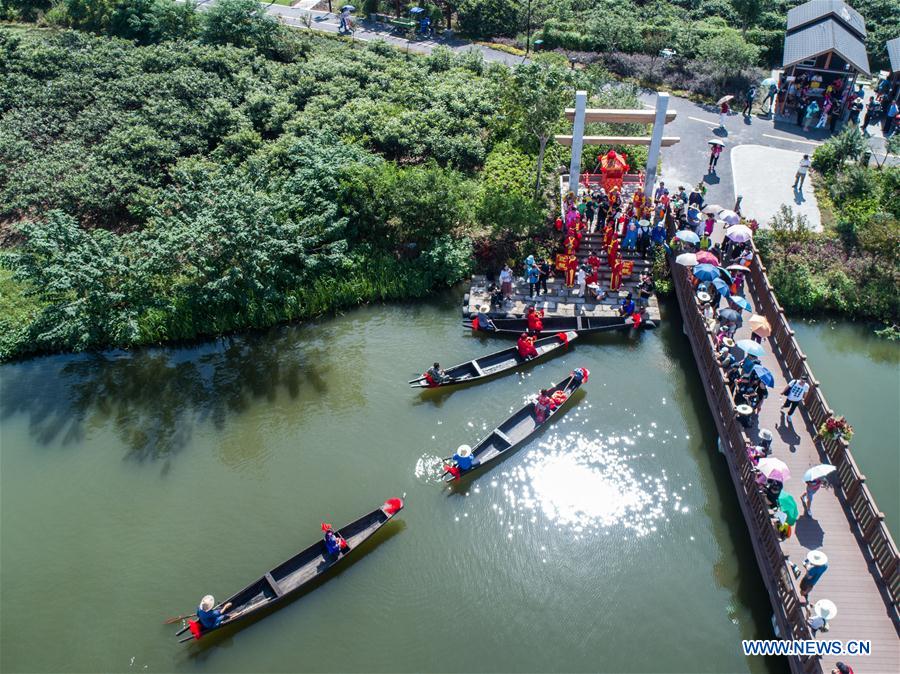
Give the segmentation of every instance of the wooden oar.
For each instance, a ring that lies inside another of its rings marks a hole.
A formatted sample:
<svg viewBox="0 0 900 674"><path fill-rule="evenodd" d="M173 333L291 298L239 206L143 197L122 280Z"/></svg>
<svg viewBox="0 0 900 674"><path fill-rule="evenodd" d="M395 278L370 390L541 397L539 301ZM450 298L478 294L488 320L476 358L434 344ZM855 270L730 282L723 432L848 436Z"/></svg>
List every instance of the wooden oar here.
<svg viewBox="0 0 900 674"><path fill-rule="evenodd" d="M184 615L170 618L163 623L167 625L183 620L187 618L193 617L197 614L194 613Z"/></svg>

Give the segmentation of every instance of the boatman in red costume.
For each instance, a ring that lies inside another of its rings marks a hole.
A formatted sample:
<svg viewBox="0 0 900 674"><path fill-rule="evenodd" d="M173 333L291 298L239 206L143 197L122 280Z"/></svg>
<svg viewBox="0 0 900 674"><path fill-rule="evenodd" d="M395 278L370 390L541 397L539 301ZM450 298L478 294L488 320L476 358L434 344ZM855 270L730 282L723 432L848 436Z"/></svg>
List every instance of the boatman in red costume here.
<svg viewBox="0 0 900 674"><path fill-rule="evenodd" d="M544 316L544 310L536 310L534 306L529 306L527 312L528 333L535 335L540 334L543 329L542 319Z"/></svg>
<svg viewBox="0 0 900 674"><path fill-rule="evenodd" d="M529 359L539 356L534 345L535 338L523 332L522 335L518 338L517 345L518 354L524 358Z"/></svg>

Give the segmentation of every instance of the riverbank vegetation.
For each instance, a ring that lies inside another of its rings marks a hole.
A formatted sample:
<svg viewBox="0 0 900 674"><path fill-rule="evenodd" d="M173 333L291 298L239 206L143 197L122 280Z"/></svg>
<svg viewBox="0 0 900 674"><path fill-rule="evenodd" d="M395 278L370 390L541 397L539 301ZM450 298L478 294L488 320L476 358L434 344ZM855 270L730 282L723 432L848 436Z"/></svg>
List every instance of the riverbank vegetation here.
<svg viewBox="0 0 900 674"><path fill-rule="evenodd" d="M813 156L813 167L817 173L820 209L827 215L825 231L818 233L811 232L804 218L795 216L787 207L771 222L772 229L758 232L756 240L768 268L769 276L783 307L792 314L809 315L831 313L882 322L890 326L900 324L900 298L897 294L900 279L900 166L863 167L857 161L866 147L857 129L851 128L818 147Z"/></svg>
<svg viewBox="0 0 900 674"><path fill-rule="evenodd" d="M253 0L220 0L215 11L187 15L170 0L123 3L80 3L74 0L65 5L86 10L78 24L102 34L16 25L0 28L0 263L0 359L41 351L119 347L197 337L303 318L366 301L415 297L466 277L473 267L473 244L485 265L514 254L544 236L558 168L568 160L566 149L550 142L540 172L536 170L540 143L532 118L547 137L564 129L563 100L577 85L600 91L608 76L598 69L575 71L536 63L514 74L504 66L488 66L475 52L458 56L443 48L428 57L407 56L383 43L361 44L288 29L261 12ZM554 114L534 115L528 93L543 86L561 106ZM634 106L635 91L626 88L600 104ZM113 18L128 5L129 19ZM115 10L103 19L101 5Z"/></svg>

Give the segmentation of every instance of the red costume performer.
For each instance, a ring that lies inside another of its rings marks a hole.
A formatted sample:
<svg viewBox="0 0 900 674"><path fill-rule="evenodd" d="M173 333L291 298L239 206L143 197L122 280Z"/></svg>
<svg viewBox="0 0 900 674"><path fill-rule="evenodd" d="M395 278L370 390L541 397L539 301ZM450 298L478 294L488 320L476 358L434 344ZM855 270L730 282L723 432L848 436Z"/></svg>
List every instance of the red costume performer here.
<svg viewBox="0 0 900 674"><path fill-rule="evenodd" d="M578 266L578 261L577 256L571 254L567 256L565 279L567 287L572 288L575 284L575 278Z"/></svg>
<svg viewBox="0 0 900 674"><path fill-rule="evenodd" d="M572 255L578 250L579 242L577 237L570 234L564 241L564 247L568 255Z"/></svg>
<svg viewBox="0 0 900 674"><path fill-rule="evenodd" d="M607 261L611 268L614 262L618 257L620 244L620 240L616 237L612 240L607 253Z"/></svg>
<svg viewBox="0 0 900 674"><path fill-rule="evenodd" d="M527 314L528 332L535 334L539 334L543 329L542 319L544 316L544 310L537 310L533 307L529 307Z"/></svg>
<svg viewBox="0 0 900 674"><path fill-rule="evenodd" d="M620 258L616 257L611 265L612 273L611 271L610 289L613 291L618 291L621 285L622 280L623 262Z"/></svg>
<svg viewBox="0 0 900 674"><path fill-rule="evenodd" d="M517 342L517 347L519 355L524 358L532 358L537 356L538 354L534 345L534 338L529 336L524 332L519 338Z"/></svg>
<svg viewBox="0 0 900 674"><path fill-rule="evenodd" d="M603 249L608 250L611 243L614 237L614 229L612 225L608 222L604 225L603 234Z"/></svg>
<svg viewBox="0 0 900 674"><path fill-rule="evenodd" d="M588 265L595 269L600 267L601 261L599 257L592 251L589 255L586 261Z"/></svg>

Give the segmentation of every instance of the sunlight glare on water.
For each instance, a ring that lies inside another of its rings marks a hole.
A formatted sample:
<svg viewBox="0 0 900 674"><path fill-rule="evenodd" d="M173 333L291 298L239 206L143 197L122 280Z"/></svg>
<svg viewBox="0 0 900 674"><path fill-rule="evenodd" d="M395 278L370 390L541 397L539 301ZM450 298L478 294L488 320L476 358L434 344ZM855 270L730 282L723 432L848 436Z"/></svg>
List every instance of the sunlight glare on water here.
<svg viewBox="0 0 900 674"><path fill-rule="evenodd" d="M646 463L646 457L631 450L632 440L615 437L609 438L591 437L579 431L555 434L543 440L539 448L528 452L519 466L505 473L504 493L509 507L529 519L539 512L546 522L569 527L578 533L597 533L602 529L612 527L628 530L642 537L656 531L658 522L665 519L671 510L680 511L682 495L668 492L666 471L661 469L654 475L639 473L632 463Z"/></svg>

